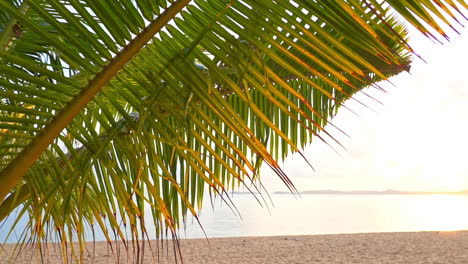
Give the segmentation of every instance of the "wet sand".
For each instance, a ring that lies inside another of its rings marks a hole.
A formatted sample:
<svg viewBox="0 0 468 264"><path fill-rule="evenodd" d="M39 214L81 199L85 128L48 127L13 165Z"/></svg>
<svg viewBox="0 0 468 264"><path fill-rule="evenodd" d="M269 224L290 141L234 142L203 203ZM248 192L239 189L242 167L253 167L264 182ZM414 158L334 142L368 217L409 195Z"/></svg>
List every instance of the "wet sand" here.
<svg viewBox="0 0 468 264"><path fill-rule="evenodd" d="M197 239L187 239L179 240L184 263L201 263L205 264L220 263L258 264L263 263L379 263L439 263L443 264L454 263L468 263L468 231L458 231L454 232L426 232L380 233L324 235L300 236L250 237ZM130 246L127 251L121 243L113 243L113 252L106 242L96 242L94 249L92 243L88 244L88 250L85 254L84 263L136 263L137 249ZM160 240L158 251L156 241L151 241L151 249L149 242L145 243L144 263L176 263L180 263L180 259L175 260L172 241L165 241L162 246ZM41 263L38 251L28 248L12 260L12 264L33 263ZM51 244L48 254L43 255L44 263L64 263L58 250L52 249L58 245ZM15 244L4 244L0 250L0 263L9 263L10 256Z"/></svg>

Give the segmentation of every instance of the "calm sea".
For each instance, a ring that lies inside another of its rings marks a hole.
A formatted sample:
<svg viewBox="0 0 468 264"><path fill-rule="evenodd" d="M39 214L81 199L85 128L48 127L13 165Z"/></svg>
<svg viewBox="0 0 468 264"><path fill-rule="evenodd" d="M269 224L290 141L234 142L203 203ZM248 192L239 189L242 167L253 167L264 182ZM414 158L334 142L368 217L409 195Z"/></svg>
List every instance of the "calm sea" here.
<svg viewBox="0 0 468 264"><path fill-rule="evenodd" d="M300 198L295 198L291 195L285 194L271 194L273 205L269 201L269 206L260 206L256 200L250 194L234 194L233 199L240 214L235 215L230 208L218 200L213 206L207 201L200 215L200 220L208 237L268 236L279 235L299 235L380 232L468 230L468 195L318 195L314 194L304 195ZM180 238L204 238L203 232L195 221L188 221L186 230L181 230ZM4 241L5 233L2 229L0 233L0 241ZM6 230L9 222L7 222L0 228ZM98 234L96 240L103 240L102 236ZM7 242L15 242L14 235ZM149 228L150 237L153 229Z"/></svg>
<svg viewBox="0 0 468 264"><path fill-rule="evenodd" d="M243 194L233 197L242 218L236 217L227 206L220 204L215 205L214 209L205 207L200 218L206 234L211 237L255 236L328 234L374 232L429 231L437 231L468 230L468 196L462 195L319 195L309 194L296 199L292 195L284 194L272 195L273 205L269 209L263 208L248 194ZM203 237L203 233L197 225L189 225L184 237L188 238Z"/></svg>

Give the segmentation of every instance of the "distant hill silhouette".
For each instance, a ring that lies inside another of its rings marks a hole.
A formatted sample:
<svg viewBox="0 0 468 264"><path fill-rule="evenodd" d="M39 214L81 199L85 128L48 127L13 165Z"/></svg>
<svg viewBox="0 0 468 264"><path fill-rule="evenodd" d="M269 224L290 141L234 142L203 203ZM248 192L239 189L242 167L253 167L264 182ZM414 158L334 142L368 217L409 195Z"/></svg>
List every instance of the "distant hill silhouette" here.
<svg viewBox="0 0 468 264"><path fill-rule="evenodd" d="M455 192L450 192L418 191L404 191L388 189L388 190L381 191L359 190L348 191L328 190L313 190L303 191L299 194L325 194L346 195L432 195L436 194L443 195L468 195L468 190L459 191ZM289 192L274 192L274 194L289 194Z"/></svg>

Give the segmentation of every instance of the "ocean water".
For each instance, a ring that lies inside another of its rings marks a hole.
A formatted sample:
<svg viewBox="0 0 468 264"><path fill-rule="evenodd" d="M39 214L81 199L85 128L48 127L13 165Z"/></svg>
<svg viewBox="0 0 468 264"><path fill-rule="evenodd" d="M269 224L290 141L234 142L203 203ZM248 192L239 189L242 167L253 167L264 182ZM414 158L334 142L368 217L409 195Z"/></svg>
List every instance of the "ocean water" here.
<svg viewBox="0 0 468 264"><path fill-rule="evenodd" d="M198 238L211 237L268 236L283 235L303 235L353 233L383 232L426 231L443 231L468 230L468 195L328 195L306 194L299 198L286 194L275 194L271 195L272 202L268 201L268 206L261 206L251 194L235 194L231 197L238 211L237 213L217 199L212 207L208 199L205 204L199 218L203 227L203 231L196 221L189 220L185 229L180 230L180 238ZM10 219L0 227L0 242L4 242ZM154 238L154 230L150 225L148 229L150 238ZM96 240L104 240L103 236L97 232ZM11 235L7 242L15 242L15 235Z"/></svg>
<svg viewBox="0 0 468 264"><path fill-rule="evenodd" d="M273 205L269 209L263 208L248 194L234 195L234 200L241 217L234 215L231 209L224 205L218 204L212 209L207 206L203 209L200 220L208 237L266 236L281 235L303 235L353 233L418 231L443 231L468 230L468 196L462 195L323 195L309 194L296 199L292 195L284 194L272 195ZM181 237L188 238L196 238L205 237L199 225L189 225Z"/></svg>

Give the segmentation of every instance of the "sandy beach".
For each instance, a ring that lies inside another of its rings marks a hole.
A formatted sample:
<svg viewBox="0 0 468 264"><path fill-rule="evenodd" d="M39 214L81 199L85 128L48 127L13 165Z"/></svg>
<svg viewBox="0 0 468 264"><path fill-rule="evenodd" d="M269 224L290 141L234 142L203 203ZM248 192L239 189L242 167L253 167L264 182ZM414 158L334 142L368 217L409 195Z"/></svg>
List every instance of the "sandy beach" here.
<svg viewBox="0 0 468 264"><path fill-rule="evenodd" d="M403 263L439 263L443 264L454 263L468 263L468 231L457 231L453 232L423 232L389 233L346 234L332 235L292 236L258 237L216 238L204 239L186 239L180 240L181 249L184 263L250 263L254 264L267 263ZM89 244L89 249L85 256L85 263L116 263L136 263L135 254L131 246L127 252L121 244L118 250L114 242L114 254L106 242L97 242L93 252L93 244ZM40 263L40 256L31 249L27 249L14 259L12 263ZM173 258L172 241L166 242L163 250L159 249L159 263L181 263ZM156 250L156 242L152 240L151 244L152 250L147 242L145 248L144 263L154 263L158 261ZM49 253L44 256L44 263L63 263L58 251L51 249ZM15 244L5 244L0 255L0 263L9 263L9 257Z"/></svg>

